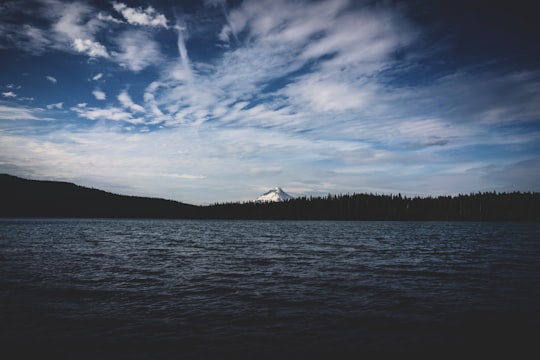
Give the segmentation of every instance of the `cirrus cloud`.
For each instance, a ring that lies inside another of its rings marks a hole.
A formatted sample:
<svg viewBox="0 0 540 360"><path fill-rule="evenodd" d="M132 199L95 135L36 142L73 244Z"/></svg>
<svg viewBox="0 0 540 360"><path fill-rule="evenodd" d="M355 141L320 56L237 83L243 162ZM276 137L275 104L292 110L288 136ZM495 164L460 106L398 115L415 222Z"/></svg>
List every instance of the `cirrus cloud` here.
<svg viewBox="0 0 540 360"><path fill-rule="evenodd" d="M159 14L152 6L148 6L146 9L138 8L131 8L123 3L113 2L113 8L119 13L126 19L128 23L135 25L139 25L157 27L162 26L160 27L168 28L167 23L167 19L163 14Z"/></svg>

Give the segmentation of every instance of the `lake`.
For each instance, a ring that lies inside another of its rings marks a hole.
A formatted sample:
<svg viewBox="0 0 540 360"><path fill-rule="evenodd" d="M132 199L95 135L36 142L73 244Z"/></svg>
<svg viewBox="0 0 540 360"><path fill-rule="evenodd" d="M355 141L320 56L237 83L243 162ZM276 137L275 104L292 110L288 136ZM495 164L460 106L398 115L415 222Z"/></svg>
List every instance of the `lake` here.
<svg viewBox="0 0 540 360"><path fill-rule="evenodd" d="M394 355L429 354L433 355L496 354L519 355L535 350L540 319L540 223L412 222L234 221L56 219L0 219L0 312L2 349L14 359L38 355L85 359L254 358L357 358L362 355Z"/></svg>

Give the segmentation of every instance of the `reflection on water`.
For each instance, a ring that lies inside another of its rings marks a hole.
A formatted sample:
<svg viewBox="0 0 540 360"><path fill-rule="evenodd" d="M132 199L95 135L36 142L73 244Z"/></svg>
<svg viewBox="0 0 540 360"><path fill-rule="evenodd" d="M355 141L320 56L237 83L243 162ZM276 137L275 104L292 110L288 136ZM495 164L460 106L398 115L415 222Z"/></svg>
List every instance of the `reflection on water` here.
<svg viewBox="0 0 540 360"><path fill-rule="evenodd" d="M231 355L244 357L353 356L363 353L463 352L467 349L496 352L532 349L535 339L525 326L540 326L540 223L354 222L95 220L2 219L0 223L0 267L2 342L15 354L24 355L37 349L40 353L93 358L204 358Z"/></svg>

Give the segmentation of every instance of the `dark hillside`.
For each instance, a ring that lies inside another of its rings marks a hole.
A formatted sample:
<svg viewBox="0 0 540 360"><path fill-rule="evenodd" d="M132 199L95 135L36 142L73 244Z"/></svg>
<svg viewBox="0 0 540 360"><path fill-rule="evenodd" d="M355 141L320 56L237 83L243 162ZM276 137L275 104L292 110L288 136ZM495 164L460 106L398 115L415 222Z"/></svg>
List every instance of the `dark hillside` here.
<svg viewBox="0 0 540 360"><path fill-rule="evenodd" d="M119 195L64 182L27 180L12 176L0 174L0 217L91 217L114 218L228 219L261 220L320 220L447 221L540 221L540 193L519 192L505 193L488 192L454 196L424 197L404 197L400 195L353 194L339 195L329 195L325 197L302 197L279 202L258 203L254 202L217 204L208 206L195 206L174 201L161 199Z"/></svg>
<svg viewBox="0 0 540 360"><path fill-rule="evenodd" d="M193 213L197 207L173 201L161 199L118 195L95 189L88 188L65 182L28 180L0 173L0 216L5 217L90 217L119 218L181 218L186 217Z"/></svg>

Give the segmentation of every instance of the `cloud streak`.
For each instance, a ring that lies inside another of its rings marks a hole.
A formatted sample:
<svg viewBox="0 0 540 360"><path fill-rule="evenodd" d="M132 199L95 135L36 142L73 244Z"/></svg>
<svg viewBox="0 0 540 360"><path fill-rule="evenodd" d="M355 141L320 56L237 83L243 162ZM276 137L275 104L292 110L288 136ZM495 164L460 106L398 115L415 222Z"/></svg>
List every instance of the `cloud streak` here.
<svg viewBox="0 0 540 360"><path fill-rule="evenodd" d="M122 106L132 111L133 112L137 112L144 113L145 109L141 106L139 105L134 103L128 93L124 90L117 97Z"/></svg>
<svg viewBox="0 0 540 360"><path fill-rule="evenodd" d="M46 106L48 110L56 109L60 110L63 109L63 102L57 102L59 103L51 104L50 104Z"/></svg>
<svg viewBox="0 0 540 360"><path fill-rule="evenodd" d="M9 120L7 121L16 120L53 120L50 118L38 115L44 111L41 109L35 109L9 105L1 104L0 102L0 120Z"/></svg>
<svg viewBox="0 0 540 360"><path fill-rule="evenodd" d="M166 29L168 28L167 24L167 20L165 16L157 12L153 7L149 6L145 9L140 8L131 8L123 3L113 2L113 8L125 18L127 22L133 25L138 25L156 27L163 27Z"/></svg>

